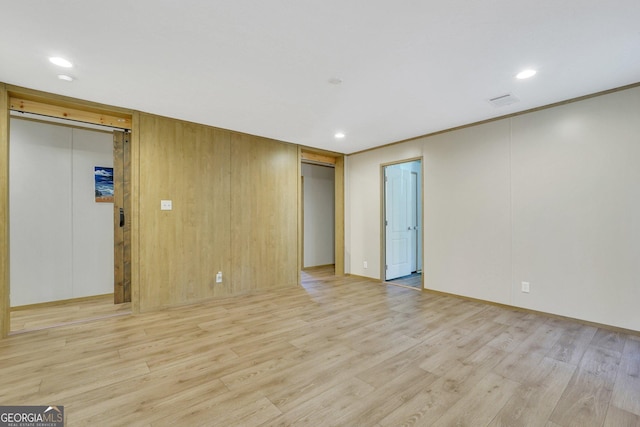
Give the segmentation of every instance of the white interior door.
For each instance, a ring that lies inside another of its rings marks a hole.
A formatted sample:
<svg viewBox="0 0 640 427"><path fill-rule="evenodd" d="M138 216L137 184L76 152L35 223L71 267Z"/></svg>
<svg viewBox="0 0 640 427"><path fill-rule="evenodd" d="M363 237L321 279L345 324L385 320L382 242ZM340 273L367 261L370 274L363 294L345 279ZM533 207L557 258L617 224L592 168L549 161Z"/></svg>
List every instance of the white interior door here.
<svg viewBox="0 0 640 427"><path fill-rule="evenodd" d="M385 216L386 260L385 281L411 274L412 260L414 256L411 246L414 231L412 223L411 200L411 172L398 165L385 166Z"/></svg>
<svg viewBox="0 0 640 427"><path fill-rule="evenodd" d="M35 121L12 118L10 130L10 259L11 307L105 294L113 292L113 208L111 203L95 203L94 166L111 166L113 159L112 137L109 133Z"/></svg>
<svg viewBox="0 0 640 427"><path fill-rule="evenodd" d="M72 128L12 118L10 124L10 279L11 288L10 301L12 307L73 298L73 271L72 256L73 252L72 189Z"/></svg>

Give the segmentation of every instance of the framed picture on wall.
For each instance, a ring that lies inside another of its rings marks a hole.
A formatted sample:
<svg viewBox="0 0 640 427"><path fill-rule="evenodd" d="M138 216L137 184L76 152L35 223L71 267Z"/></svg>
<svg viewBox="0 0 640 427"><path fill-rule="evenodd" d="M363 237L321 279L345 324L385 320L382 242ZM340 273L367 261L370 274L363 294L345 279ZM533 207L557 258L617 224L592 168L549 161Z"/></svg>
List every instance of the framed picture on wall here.
<svg viewBox="0 0 640 427"><path fill-rule="evenodd" d="M113 167L94 166L95 199L95 202L100 203L114 203Z"/></svg>

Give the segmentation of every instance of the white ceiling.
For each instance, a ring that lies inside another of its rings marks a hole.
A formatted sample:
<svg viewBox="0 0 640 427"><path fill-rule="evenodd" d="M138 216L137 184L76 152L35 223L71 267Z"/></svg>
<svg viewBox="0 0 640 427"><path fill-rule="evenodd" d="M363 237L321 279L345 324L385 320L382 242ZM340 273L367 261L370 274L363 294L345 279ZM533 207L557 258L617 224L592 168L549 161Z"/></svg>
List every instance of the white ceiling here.
<svg viewBox="0 0 640 427"><path fill-rule="evenodd" d="M0 81L92 101L139 110L344 153L348 153L629 84L640 82L640 0L372 0L107 0L0 0L2 19L0 27ZM498 108L488 104L487 99L511 93L521 102ZM48 56L62 56L75 63L72 71L63 71L48 62ZM525 68L536 68L539 74L528 80L516 80L515 74ZM71 83L56 79L62 71L77 78ZM332 136L339 130L347 135L340 141ZM342 79L342 84L329 84L331 77Z"/></svg>

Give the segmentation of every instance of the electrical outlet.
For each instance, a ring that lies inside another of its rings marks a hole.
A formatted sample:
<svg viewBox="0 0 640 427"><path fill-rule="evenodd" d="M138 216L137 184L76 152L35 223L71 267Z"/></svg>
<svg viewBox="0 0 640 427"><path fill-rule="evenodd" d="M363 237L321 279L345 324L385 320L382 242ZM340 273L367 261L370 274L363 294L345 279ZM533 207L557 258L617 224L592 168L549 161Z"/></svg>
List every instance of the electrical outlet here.
<svg viewBox="0 0 640 427"><path fill-rule="evenodd" d="M219 271L216 275L216 283L222 283L222 272Z"/></svg>
<svg viewBox="0 0 640 427"><path fill-rule="evenodd" d="M528 282L524 282L524 280L521 284L521 289L523 293L529 293L530 291L530 283Z"/></svg>
<svg viewBox="0 0 640 427"><path fill-rule="evenodd" d="M364 269L367 269L368 268L368 264L367 261L364 261L363 264Z"/></svg>
<svg viewBox="0 0 640 427"><path fill-rule="evenodd" d="M161 200L161 210L172 210L172 200Z"/></svg>

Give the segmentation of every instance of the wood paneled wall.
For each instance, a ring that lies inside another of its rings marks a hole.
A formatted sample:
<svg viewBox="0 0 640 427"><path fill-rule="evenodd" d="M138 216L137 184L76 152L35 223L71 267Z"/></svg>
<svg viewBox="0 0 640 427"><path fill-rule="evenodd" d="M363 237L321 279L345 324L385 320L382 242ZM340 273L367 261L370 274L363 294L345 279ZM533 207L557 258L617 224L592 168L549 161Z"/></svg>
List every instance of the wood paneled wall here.
<svg viewBox="0 0 640 427"><path fill-rule="evenodd" d="M230 211L229 207L230 187L230 132L147 114L140 114L139 141L138 236L140 242L138 256L139 303L141 311L204 299L230 291L230 283L215 284L215 276L217 271L229 272L230 261L229 246ZM160 200L172 200L172 211L160 211Z"/></svg>
<svg viewBox="0 0 640 427"><path fill-rule="evenodd" d="M297 145L94 103L8 85L0 84L0 336L7 336L10 326L8 226L9 99L13 96L98 112L109 112L132 118L131 165L131 211L128 216L131 221L132 245L132 304L134 312L146 311L214 298L299 284L298 255L298 216L300 165ZM160 200L173 200L173 211L160 211ZM223 272L223 283L214 283L217 271Z"/></svg>
<svg viewBox="0 0 640 427"><path fill-rule="evenodd" d="M297 146L250 135L234 133L231 139L231 233L232 277L236 292L258 290L297 285L298 281L298 191L299 175Z"/></svg>
<svg viewBox="0 0 640 427"><path fill-rule="evenodd" d="M6 336L10 329L9 273L9 180L9 100L7 90L5 85L0 82L0 337Z"/></svg>
<svg viewBox="0 0 640 427"><path fill-rule="evenodd" d="M134 244L133 259L139 261L133 274L137 281L140 312L158 308L258 290L297 285L298 279L296 246L297 237L297 147L293 145L147 114L140 114L137 154L139 159L137 196L138 206L133 218L137 223L138 245ZM160 211L160 200L172 200L173 211ZM223 283L215 283L217 271L223 273Z"/></svg>

